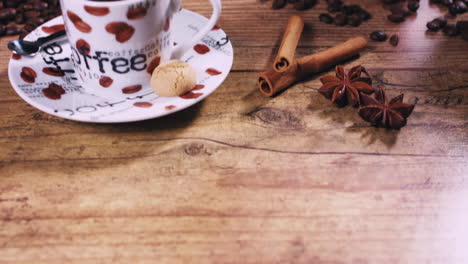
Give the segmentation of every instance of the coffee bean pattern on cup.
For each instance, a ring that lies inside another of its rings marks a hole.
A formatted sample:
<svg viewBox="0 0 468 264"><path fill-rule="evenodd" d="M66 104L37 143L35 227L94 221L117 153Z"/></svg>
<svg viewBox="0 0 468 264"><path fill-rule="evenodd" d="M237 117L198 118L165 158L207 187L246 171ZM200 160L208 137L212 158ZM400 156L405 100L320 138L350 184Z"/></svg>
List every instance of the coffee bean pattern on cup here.
<svg viewBox="0 0 468 264"><path fill-rule="evenodd" d="M91 51L91 48L89 43L83 39L79 39L76 43L76 47L79 52L84 55L89 55Z"/></svg>
<svg viewBox="0 0 468 264"><path fill-rule="evenodd" d="M86 33L88 33L92 31L92 27L87 23L81 19L78 15L73 12L68 10L67 13L67 15L70 20L76 28L78 30L81 32Z"/></svg>
<svg viewBox="0 0 468 264"><path fill-rule="evenodd" d="M35 80L37 76L37 74L32 68L28 67L24 67L23 66L22 71L20 74L20 76L25 82L30 83L35 83Z"/></svg>
<svg viewBox="0 0 468 264"><path fill-rule="evenodd" d="M140 19L146 16L147 10L145 8L139 7L138 8L134 8L130 9L127 13L127 17L129 20L133 20Z"/></svg>
<svg viewBox="0 0 468 264"><path fill-rule="evenodd" d="M46 97L52 100L58 100L62 98L60 97L66 93L66 92L64 88L60 85L54 83L50 83L48 87L43 89L42 92Z"/></svg>
<svg viewBox="0 0 468 264"><path fill-rule="evenodd" d="M115 38L118 42L123 43L128 41L132 37L135 32L135 28L132 26L124 22L112 22L108 24L107 24L105 28L107 32L108 32L115 35Z"/></svg>
<svg viewBox="0 0 468 264"><path fill-rule="evenodd" d="M203 44L198 44L196 45L195 45L193 49L198 53L203 55L204 54L208 53L210 50L211 49L207 46Z"/></svg>
<svg viewBox="0 0 468 264"><path fill-rule="evenodd" d="M0 0L0 37L6 35L20 35L20 39L24 37L30 32L45 22L57 16L61 15L59 0Z"/></svg>
<svg viewBox="0 0 468 264"><path fill-rule="evenodd" d="M106 7L96 7L85 5L84 7L85 11L92 15L97 16L104 16L110 13L110 9Z"/></svg>
<svg viewBox="0 0 468 264"><path fill-rule="evenodd" d="M43 29L41 30L48 34L53 34L59 31L64 30L65 30L65 28L63 24L56 24L58 25L48 26L44 26L40 29Z"/></svg>
<svg viewBox="0 0 468 264"><path fill-rule="evenodd" d="M107 88L111 86L113 82L113 79L107 76L104 76L100 78L99 83L102 87Z"/></svg>

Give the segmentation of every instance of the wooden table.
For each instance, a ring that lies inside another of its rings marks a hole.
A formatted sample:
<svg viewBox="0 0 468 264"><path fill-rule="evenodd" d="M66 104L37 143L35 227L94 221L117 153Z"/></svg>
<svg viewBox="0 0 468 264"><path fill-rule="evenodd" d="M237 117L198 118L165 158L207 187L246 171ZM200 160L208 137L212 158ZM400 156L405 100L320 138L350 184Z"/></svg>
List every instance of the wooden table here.
<svg viewBox="0 0 468 264"><path fill-rule="evenodd" d="M9 38L0 39L0 221L0 263L300 263L323 264L467 264L468 257L468 41L425 32L425 23L440 14L440 10L423 1L417 16L399 25L388 22L385 17L389 13L375 0L362 0L375 17L358 28L338 27L318 22L318 14L325 10L324 0L313 10L301 12L288 8L276 11L270 9L271 3L252 0L224 0L224 12L220 24L231 37L235 51L235 62L231 73L220 89L203 102L172 116L137 123L110 125L81 123L60 119L38 111L20 99L9 84L6 65L10 53L4 48ZM257 73L270 66L279 45L283 27L291 14L301 14L307 24L297 52L302 55L322 50L354 36L365 35L376 29L383 29L389 33L399 32L401 41L398 47L372 42L360 58L346 65L364 64L371 73L378 88L384 86L391 96L405 92L405 101L417 104L407 126L398 131L374 128L360 118L354 108L336 108L318 93L320 75L291 88L275 98L263 97L254 85ZM211 10L204 1L186 0L185 7L208 16Z"/></svg>

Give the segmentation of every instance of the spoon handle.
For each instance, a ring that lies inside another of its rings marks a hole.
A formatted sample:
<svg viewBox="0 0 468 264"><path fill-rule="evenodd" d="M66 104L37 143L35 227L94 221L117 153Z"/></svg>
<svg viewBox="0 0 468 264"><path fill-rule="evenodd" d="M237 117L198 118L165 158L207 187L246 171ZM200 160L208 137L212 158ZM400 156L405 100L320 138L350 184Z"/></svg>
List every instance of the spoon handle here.
<svg viewBox="0 0 468 264"><path fill-rule="evenodd" d="M48 36L39 38L36 41L37 45L40 46L41 46L46 43L64 36L66 35L66 31L65 30L61 30Z"/></svg>

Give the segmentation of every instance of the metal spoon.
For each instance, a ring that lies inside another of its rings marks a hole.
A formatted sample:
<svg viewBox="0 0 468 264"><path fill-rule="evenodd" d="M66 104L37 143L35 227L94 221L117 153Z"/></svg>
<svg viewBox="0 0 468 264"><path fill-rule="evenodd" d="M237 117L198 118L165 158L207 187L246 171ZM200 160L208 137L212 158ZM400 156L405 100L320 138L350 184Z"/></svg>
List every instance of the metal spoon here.
<svg viewBox="0 0 468 264"><path fill-rule="evenodd" d="M10 41L8 44L8 48L16 54L26 56L33 56L41 50L42 46L52 41L57 40L63 37L67 34L65 30L61 30L48 36L39 38L35 41L18 40Z"/></svg>

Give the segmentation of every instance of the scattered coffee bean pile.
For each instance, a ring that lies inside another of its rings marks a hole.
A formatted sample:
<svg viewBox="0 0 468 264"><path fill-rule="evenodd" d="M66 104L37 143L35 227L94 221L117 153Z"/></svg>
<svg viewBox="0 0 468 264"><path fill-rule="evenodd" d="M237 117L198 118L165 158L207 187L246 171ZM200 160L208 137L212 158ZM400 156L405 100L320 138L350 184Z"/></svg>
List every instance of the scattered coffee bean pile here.
<svg viewBox="0 0 468 264"><path fill-rule="evenodd" d="M370 39L374 40L375 41L383 42L387 40L388 38L387 34L385 32L381 31L373 31L370 35ZM399 43L399 37L397 34L393 34L389 39L389 43L393 46L397 46Z"/></svg>
<svg viewBox="0 0 468 264"><path fill-rule="evenodd" d="M328 24L334 24L338 26L351 26L356 27L365 21L370 20L373 15L359 5L353 4L349 5L345 5L342 0L325 0L327 4L327 12L319 15L319 21ZM404 22L407 18L416 14L420 6L420 0L380 0L386 9L391 12L386 18L393 23L399 23ZM447 24L446 18L437 18L427 23L428 30L435 32L441 30L446 36L456 36L461 35L463 39L468 40L468 21L459 21L455 24ZM431 4L435 4L447 7L448 11L447 17L453 18L468 11L468 0L429 0ZM303 10L308 9L317 4L318 0L273 0L272 9L279 9L285 7L288 3L293 4L297 10ZM393 46L397 46L399 42L399 36L395 33L389 38L385 32L381 31L374 31L369 35L372 40L381 42L389 40L389 43Z"/></svg>
<svg viewBox="0 0 468 264"><path fill-rule="evenodd" d="M463 39L468 40L468 21L459 21L454 24L448 24L445 17L439 17L429 21L426 25L429 31L434 32L441 30L445 35L450 36L456 36L461 35ZM441 7L445 7L448 9L448 13L446 17L455 18L459 15L464 13L468 11L468 0L430 0L430 3L439 5Z"/></svg>
<svg viewBox="0 0 468 264"><path fill-rule="evenodd" d="M455 24L448 24L446 19L444 17L440 17L434 19L426 24L428 30L432 32L436 32L442 30L443 33L448 36L457 36L461 34L462 38L468 41L468 21L459 21Z"/></svg>
<svg viewBox="0 0 468 264"><path fill-rule="evenodd" d="M360 6L355 4L353 5L344 5L342 0L327 0L328 7L327 8L328 13L323 13L319 15L319 20L324 23L331 24L333 23L338 26L342 26L349 25L355 27L359 26L363 22L371 18L371 14ZM330 14L336 14L334 17Z"/></svg>
<svg viewBox="0 0 468 264"><path fill-rule="evenodd" d="M460 14L462 14L468 11L468 0L430 0L430 3L435 4L436 4L443 7L447 7L450 15L455 17L456 16Z"/></svg>
<svg viewBox="0 0 468 264"><path fill-rule="evenodd" d="M272 9L280 9L286 6L287 3L293 4L293 5L296 10L305 10L310 8L314 6L317 2L317 0L273 0L272 7Z"/></svg>
<svg viewBox="0 0 468 264"><path fill-rule="evenodd" d="M388 15L387 18L390 21L394 23L400 23L405 21L407 17L408 17L415 14L419 8L419 0L410 0L406 2L407 1L395 0L382 0L382 2L386 8L390 10L391 14Z"/></svg>
<svg viewBox="0 0 468 264"><path fill-rule="evenodd" d="M19 35L21 39L41 24L61 14L59 3L59 0L0 0L0 36L9 35Z"/></svg>
<svg viewBox="0 0 468 264"><path fill-rule="evenodd" d="M381 31L375 31L370 34L370 38L375 41L379 41L382 42L387 40L388 38L387 34L385 32Z"/></svg>

